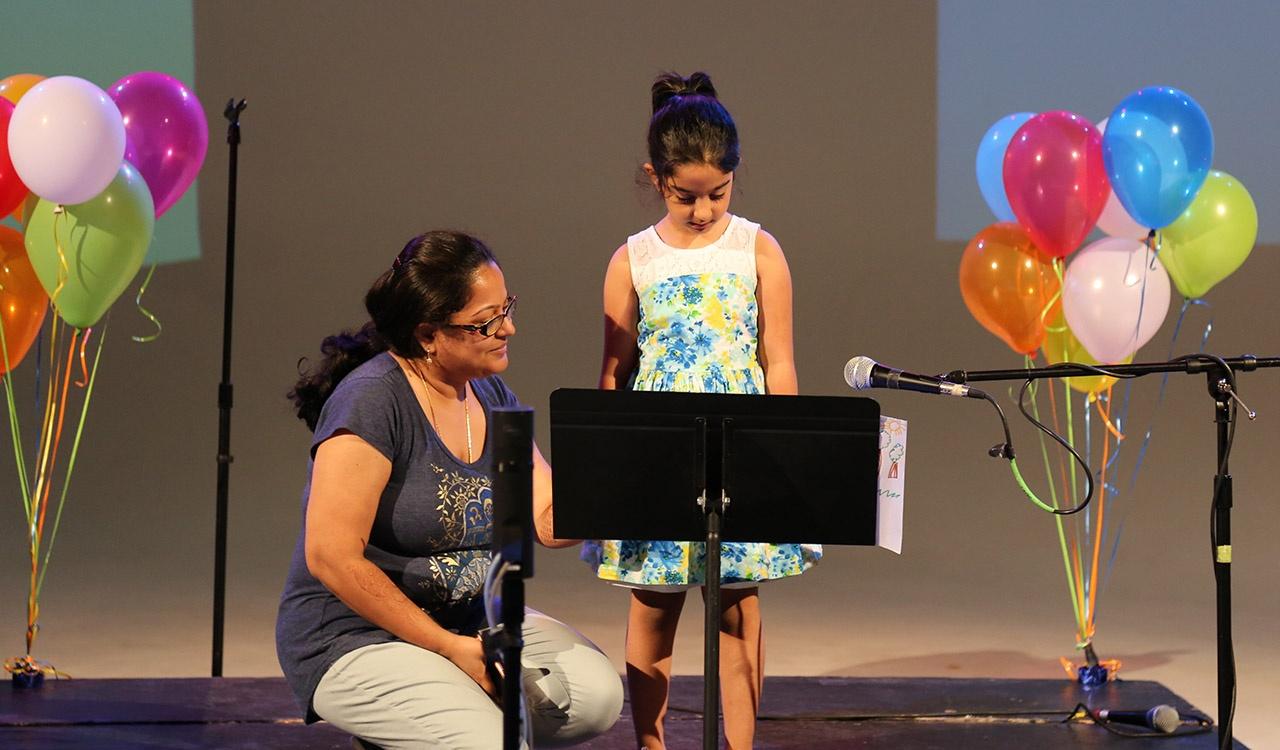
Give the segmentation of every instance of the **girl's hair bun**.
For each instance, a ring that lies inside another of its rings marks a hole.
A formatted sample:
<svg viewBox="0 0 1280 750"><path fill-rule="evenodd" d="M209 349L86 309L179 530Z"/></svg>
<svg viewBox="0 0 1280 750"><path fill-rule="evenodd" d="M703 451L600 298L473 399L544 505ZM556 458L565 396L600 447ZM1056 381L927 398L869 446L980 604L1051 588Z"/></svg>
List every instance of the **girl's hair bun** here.
<svg viewBox="0 0 1280 750"><path fill-rule="evenodd" d="M700 71L692 74L686 78L674 72L667 72L658 76L653 83L651 90L652 109L655 114L674 97L681 96L703 96L715 99L717 94L709 75Z"/></svg>

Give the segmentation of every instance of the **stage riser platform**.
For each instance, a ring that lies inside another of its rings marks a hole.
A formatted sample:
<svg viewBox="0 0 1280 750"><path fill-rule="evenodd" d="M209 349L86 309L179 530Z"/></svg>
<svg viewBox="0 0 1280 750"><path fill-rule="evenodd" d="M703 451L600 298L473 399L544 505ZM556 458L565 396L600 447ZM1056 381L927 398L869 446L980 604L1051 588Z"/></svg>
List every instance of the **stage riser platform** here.
<svg viewBox="0 0 1280 750"><path fill-rule="evenodd" d="M1061 723L1077 702L1094 708L1143 709L1164 703L1185 715L1202 713L1157 682L1120 680L1088 691L1068 680L1006 680L998 679L767 677L755 745L762 750L886 747L950 750L1109 748L1215 749L1216 734L1161 739L1133 739L1116 736L1089 722ZM0 747L34 750L108 750L225 748L239 750L351 749L350 738L326 724L303 726L286 684L279 678L185 678L181 679L83 679L47 682L39 688L19 690L0 685ZM668 745L675 750L701 747L702 682L700 677L675 677L667 725ZM594 750L633 748L629 705L611 732L579 747Z"/></svg>

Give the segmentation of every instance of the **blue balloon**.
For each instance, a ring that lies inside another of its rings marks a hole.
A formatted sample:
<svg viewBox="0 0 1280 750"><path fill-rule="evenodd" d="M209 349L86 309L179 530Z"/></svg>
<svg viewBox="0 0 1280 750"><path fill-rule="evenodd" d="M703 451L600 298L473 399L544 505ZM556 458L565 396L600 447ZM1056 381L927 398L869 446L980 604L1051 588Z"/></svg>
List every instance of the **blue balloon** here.
<svg viewBox="0 0 1280 750"><path fill-rule="evenodd" d="M1020 112L1003 117L991 126L983 137L978 149L975 164L977 178L980 190L984 199L999 222L1015 222L1016 220L1007 197L1003 180L1003 166L1006 149L1015 132L1036 113Z"/></svg>
<svg viewBox="0 0 1280 750"><path fill-rule="evenodd" d="M1207 116L1198 103L1183 91L1170 87L1146 87L1127 96L1111 113L1103 138L1104 163L1112 189L1130 216L1145 227L1156 229L1169 225L1191 204L1209 172L1213 155L1213 135Z"/></svg>

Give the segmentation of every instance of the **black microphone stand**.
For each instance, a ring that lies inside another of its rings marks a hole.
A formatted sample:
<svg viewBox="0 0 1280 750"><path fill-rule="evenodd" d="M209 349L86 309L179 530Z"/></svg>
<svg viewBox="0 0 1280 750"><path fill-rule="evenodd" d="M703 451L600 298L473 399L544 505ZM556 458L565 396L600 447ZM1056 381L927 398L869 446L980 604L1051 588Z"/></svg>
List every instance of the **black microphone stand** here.
<svg viewBox="0 0 1280 750"><path fill-rule="evenodd" d="M533 410L526 407L497 407L492 410L490 429L494 471L492 477L493 553L500 567L496 574L500 578L501 602L500 620L484 640L488 659L492 658L503 666L495 686L500 688L503 713L503 750L519 750L522 737L528 730L521 718L524 702L521 661L525 607L525 579L534 576L534 521L532 507L533 485Z"/></svg>
<svg viewBox="0 0 1280 750"><path fill-rule="evenodd" d="M214 589L212 639L212 677L222 677L226 574L229 468L233 458L230 454L230 423L233 388L231 382L231 351L233 316L234 264L238 146L240 142L240 114L247 106L246 100L230 99L223 113L228 121L229 169L224 301L223 339L221 381L218 388L219 428L217 462Z"/></svg>
<svg viewBox="0 0 1280 750"><path fill-rule="evenodd" d="M1232 482L1227 463L1233 435L1231 401L1244 405L1235 390L1234 374L1258 369L1280 367L1280 357L1260 358L1250 355L1220 359L1207 357L1163 362L1100 366L1104 370L1118 375L1137 376L1160 373L1206 374L1209 396L1214 400L1217 447L1217 471L1214 477L1212 504L1213 565L1216 588L1218 724L1219 747L1232 747L1232 727L1236 695L1236 680L1231 618L1231 562L1230 511L1233 503ZM1049 367L1017 370L953 371L941 377L951 382L1006 381L1097 375L1097 369L1070 364L1062 364ZM1251 420L1257 415L1246 406L1245 411Z"/></svg>

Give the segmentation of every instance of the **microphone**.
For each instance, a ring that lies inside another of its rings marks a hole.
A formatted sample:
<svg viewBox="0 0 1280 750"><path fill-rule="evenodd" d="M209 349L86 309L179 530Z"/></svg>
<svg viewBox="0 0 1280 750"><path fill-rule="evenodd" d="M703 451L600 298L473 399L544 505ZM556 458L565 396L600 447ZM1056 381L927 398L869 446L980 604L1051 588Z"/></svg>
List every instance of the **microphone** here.
<svg viewBox="0 0 1280 750"><path fill-rule="evenodd" d="M1168 705L1161 704L1145 711L1100 710L1096 713L1099 720L1126 724L1143 727L1167 734L1173 733L1181 723L1181 719L1177 710Z"/></svg>
<svg viewBox="0 0 1280 750"><path fill-rule="evenodd" d="M967 385L956 384L935 376L921 375L887 367L866 356L856 356L848 360L844 368L844 379L853 390L862 390L870 388L884 388L908 390L934 394L965 397L979 397L976 391L972 393Z"/></svg>

